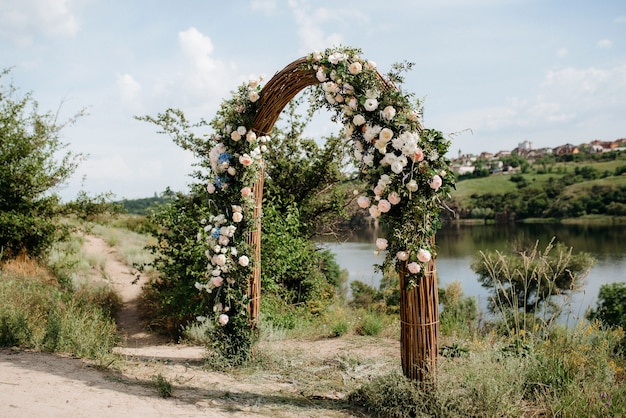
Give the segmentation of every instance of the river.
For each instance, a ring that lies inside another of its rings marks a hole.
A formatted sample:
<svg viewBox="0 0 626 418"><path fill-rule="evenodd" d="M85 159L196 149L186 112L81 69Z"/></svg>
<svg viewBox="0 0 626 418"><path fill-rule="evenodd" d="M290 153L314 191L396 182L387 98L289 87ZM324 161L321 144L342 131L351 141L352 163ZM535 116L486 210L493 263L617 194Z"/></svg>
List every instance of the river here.
<svg viewBox="0 0 626 418"><path fill-rule="evenodd" d="M573 249L574 253L583 251L591 254L597 260L585 281L584 290L572 296L568 321L582 319L588 307L595 308L599 289L602 284L626 281L626 226L541 224L515 224L511 225L449 225L438 231L436 239L438 254L436 263L439 285L441 286L458 279L462 284L465 295L475 297L483 310L486 306L490 294L479 284L477 276L470 267L475 256L482 250L494 250L507 251L516 243L534 244L538 240L540 249L544 249L553 237ZM382 263L383 255L376 256L374 242L377 235L375 230L363 230L353 234L343 242L326 242L322 244L334 253L341 268L348 270L348 281L358 280L378 288L381 275L374 272L373 265Z"/></svg>

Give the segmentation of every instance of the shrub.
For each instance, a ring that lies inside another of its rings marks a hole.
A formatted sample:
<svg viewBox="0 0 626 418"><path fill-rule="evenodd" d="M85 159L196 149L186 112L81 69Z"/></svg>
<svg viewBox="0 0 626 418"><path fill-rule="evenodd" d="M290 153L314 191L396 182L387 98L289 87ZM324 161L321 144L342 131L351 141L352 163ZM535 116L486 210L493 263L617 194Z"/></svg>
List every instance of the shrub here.
<svg viewBox="0 0 626 418"><path fill-rule="evenodd" d="M66 126L76 120L80 113L65 123L58 123L53 113L39 113L38 104L29 93L19 98L16 88L12 85L6 86L0 84L0 189L2 193L0 197L0 252L2 257L15 257L23 251L33 256L38 256L44 253L59 236L58 232L64 229L56 224L56 219L59 209L59 199L53 192L54 188L60 185L70 177L77 167L82 155L64 151L67 145L60 141L60 131ZM9 70L0 71L0 82Z"/></svg>

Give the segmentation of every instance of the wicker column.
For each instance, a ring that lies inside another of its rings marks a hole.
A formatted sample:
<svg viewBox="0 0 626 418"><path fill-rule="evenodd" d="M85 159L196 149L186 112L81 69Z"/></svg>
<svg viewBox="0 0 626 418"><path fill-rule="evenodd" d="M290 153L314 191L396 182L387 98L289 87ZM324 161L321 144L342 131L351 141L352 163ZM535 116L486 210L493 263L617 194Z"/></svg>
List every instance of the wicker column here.
<svg viewBox="0 0 626 418"><path fill-rule="evenodd" d="M436 276L435 261L431 260L428 265L426 274L417 287L408 288L405 280L406 262L402 264L399 272L401 297L400 304L401 328L401 360L404 375L410 379L420 381L425 389L429 383L434 385L436 377L436 363L438 352L438 345L437 341L439 324L438 315L438 289Z"/></svg>

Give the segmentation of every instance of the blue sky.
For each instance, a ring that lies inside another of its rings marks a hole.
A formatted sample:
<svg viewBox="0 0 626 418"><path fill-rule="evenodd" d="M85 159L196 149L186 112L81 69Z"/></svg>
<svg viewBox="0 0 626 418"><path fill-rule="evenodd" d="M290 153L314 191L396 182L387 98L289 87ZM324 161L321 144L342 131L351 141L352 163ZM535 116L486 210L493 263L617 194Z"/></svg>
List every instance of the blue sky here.
<svg viewBox="0 0 626 418"><path fill-rule="evenodd" d="M64 200L72 199L81 188L92 194L111 191L119 198L149 197L169 187L185 191L194 159L147 123L134 120L133 115L154 115L170 107L182 109L190 118L212 118L221 101L242 82L263 75L268 79L287 64L307 53L340 44L362 48L364 57L376 62L381 73L386 73L394 62L409 61L417 64L408 75L403 89L425 99L425 125L453 136L451 154L512 149L526 139L538 147L626 137L626 2L620 0L437 0L369 1L245 0L228 2L139 0L0 0L0 68L12 67L11 79L24 92L32 92L41 109L60 113L61 120L86 107L89 115L63 131L63 138L74 152L89 154L72 179L60 192ZM316 137L338 131L323 114L313 122L309 134Z"/></svg>

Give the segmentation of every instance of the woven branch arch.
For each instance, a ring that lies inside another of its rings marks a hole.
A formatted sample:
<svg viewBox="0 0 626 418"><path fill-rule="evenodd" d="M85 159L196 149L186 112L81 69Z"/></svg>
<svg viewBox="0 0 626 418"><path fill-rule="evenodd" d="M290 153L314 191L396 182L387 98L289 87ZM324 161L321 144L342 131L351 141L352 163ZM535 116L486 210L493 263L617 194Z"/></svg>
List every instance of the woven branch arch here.
<svg viewBox="0 0 626 418"><path fill-rule="evenodd" d="M438 292L434 257L426 263L426 270L420 283L417 287L407 279L407 260L400 260L398 268L401 296L401 353L403 372L409 378L423 382L434 379L436 368L438 325ZM302 57L275 74L261 91L251 129L257 136L268 135L285 107L293 98L305 88L322 83L316 75L316 71L307 65L311 57ZM248 284L249 311L253 325L258 321L260 311L261 295L261 231L263 184L263 172L253 186L255 204L253 213L254 227L249 233L247 242L254 249L253 260L254 268ZM386 80L376 71L378 77L385 89L398 91L392 83Z"/></svg>

